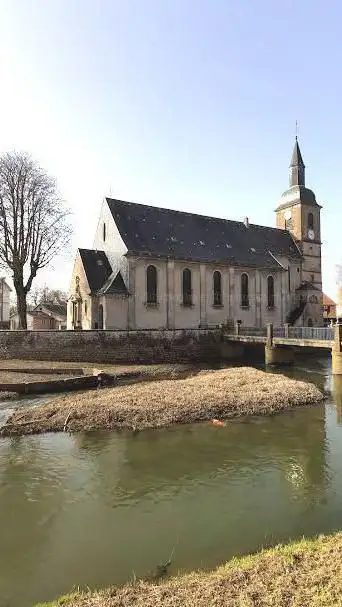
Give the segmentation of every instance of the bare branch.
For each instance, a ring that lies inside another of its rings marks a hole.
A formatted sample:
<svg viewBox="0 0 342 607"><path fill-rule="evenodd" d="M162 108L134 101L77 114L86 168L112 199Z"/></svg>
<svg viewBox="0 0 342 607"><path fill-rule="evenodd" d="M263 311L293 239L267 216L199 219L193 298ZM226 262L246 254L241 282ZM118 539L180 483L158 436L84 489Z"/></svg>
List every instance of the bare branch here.
<svg viewBox="0 0 342 607"><path fill-rule="evenodd" d="M2 155L0 159L0 267L6 267L12 272L13 280L17 295L17 302L22 328L26 328L26 297L39 270L47 266L56 255L70 242L71 228L68 222L69 214L58 193L55 180L46 174L28 154L13 152Z"/></svg>

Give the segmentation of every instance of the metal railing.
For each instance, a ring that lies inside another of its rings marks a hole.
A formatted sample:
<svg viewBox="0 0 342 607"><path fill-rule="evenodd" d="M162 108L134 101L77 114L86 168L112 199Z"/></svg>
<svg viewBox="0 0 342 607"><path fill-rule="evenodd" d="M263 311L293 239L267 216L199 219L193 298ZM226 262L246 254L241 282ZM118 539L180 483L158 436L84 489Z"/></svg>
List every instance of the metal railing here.
<svg viewBox="0 0 342 607"><path fill-rule="evenodd" d="M334 327L294 327L287 325L273 328L272 331L272 338L285 339L291 339L321 341L334 341L335 337L335 332ZM257 327L248 327L240 325L236 325L228 331L230 334L243 337L268 337L268 331L267 327L255 328Z"/></svg>
<svg viewBox="0 0 342 607"><path fill-rule="evenodd" d="M334 340L334 327L288 327L288 337L292 339L306 339L311 340L330 341Z"/></svg>
<svg viewBox="0 0 342 607"><path fill-rule="evenodd" d="M267 334L267 327L255 328L247 327L239 325L238 334L242 336L251 336L265 337ZM237 330L235 327L235 332L237 332Z"/></svg>

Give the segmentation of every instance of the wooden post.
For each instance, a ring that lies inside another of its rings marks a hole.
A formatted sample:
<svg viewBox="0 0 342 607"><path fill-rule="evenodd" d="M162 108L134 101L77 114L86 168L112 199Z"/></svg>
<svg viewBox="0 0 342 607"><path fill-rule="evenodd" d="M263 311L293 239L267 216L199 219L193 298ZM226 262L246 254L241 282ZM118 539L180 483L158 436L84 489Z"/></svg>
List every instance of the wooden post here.
<svg viewBox="0 0 342 607"><path fill-rule="evenodd" d="M273 324L271 323L267 325L267 345L268 347L272 347L273 345Z"/></svg>
<svg viewBox="0 0 342 607"><path fill-rule="evenodd" d="M285 338L288 339L289 337L289 325L290 324L286 323L284 325L284 331L285 329L284 334Z"/></svg>

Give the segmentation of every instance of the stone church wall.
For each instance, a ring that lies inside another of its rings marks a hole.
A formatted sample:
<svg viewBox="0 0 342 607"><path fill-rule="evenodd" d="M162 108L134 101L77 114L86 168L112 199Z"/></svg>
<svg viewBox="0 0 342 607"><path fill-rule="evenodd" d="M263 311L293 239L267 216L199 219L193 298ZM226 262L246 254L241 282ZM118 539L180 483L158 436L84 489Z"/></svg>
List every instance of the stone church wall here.
<svg viewBox="0 0 342 607"><path fill-rule="evenodd" d="M39 332L31 331L0 331L0 359L18 359L54 361L67 361L99 363L103 362L114 363L152 363L220 360L225 358L232 359L241 357L243 353L243 344L222 342L220 331L195 330L197 331L46 331Z"/></svg>

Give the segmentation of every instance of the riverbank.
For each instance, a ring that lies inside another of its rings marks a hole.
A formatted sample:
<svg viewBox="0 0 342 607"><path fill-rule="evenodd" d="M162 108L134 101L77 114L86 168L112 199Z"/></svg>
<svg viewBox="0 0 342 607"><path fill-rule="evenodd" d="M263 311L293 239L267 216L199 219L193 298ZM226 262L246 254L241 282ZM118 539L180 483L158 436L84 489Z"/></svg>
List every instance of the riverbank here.
<svg viewBox="0 0 342 607"><path fill-rule="evenodd" d="M268 373L248 367L238 367L215 371L201 371L196 375L181 379L173 379L141 383L67 395L54 399L43 405L17 410L0 430L2 436L18 435L68 430L72 432L102 429L113 430L125 429L136 430L169 426L174 424L202 422L214 419L224 420L247 415L268 415L297 406L314 404L321 401L324 397L317 387L309 383L293 380L281 375Z"/></svg>
<svg viewBox="0 0 342 607"><path fill-rule="evenodd" d="M122 607L126 606L147 607L248 607L282 607L286 606L299 607L336 607L342 604L342 533L333 535L310 540L305 540L263 551L254 555L235 559L212 572L196 572L171 578L157 582L140 581L101 591L90 591L66 596L43 607Z"/></svg>

